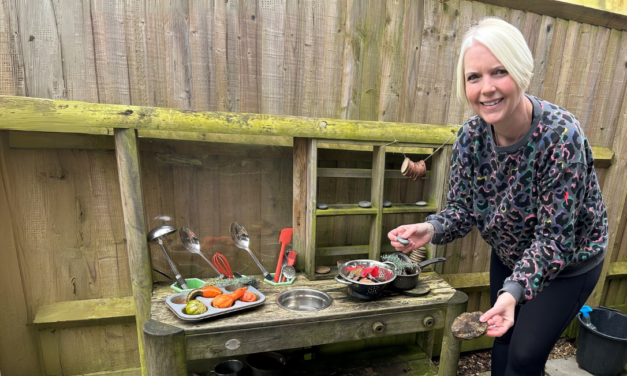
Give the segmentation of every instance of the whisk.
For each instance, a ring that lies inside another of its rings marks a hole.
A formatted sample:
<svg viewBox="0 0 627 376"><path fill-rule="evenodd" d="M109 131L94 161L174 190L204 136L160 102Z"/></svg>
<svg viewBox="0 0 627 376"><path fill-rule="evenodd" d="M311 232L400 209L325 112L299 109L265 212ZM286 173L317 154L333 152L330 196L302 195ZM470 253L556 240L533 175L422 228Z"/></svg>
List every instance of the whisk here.
<svg viewBox="0 0 627 376"><path fill-rule="evenodd" d="M217 252L213 255L212 259L214 266L218 269L220 273L224 274L227 278L232 279L234 277L229 264L228 261L225 256Z"/></svg>

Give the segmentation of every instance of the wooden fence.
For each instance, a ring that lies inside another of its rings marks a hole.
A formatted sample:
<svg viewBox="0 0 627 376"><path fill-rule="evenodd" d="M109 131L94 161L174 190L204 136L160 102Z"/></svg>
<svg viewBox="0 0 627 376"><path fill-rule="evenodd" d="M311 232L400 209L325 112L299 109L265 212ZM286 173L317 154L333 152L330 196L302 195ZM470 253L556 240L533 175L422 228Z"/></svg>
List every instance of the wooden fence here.
<svg viewBox="0 0 627 376"><path fill-rule="evenodd" d="M627 173L627 31L475 2L452 0L351 1L347 0L169 1L63 1L1 0L0 5L0 95L20 96L201 111L218 111L460 126L473 112L454 98L456 58L465 29L486 15L506 19L522 31L535 57L534 77L528 92L563 106L577 115L592 145L613 150L613 164L597 165L609 216L611 236L605 270L606 276L590 301L627 310L627 239L622 240L627 221ZM5 118L7 106L0 110L0 217L0 237L6 241L0 249L1 298L6 307L0 314L0 371L7 375L80 375L109 370L119 375L139 366L137 331L133 322L107 322L102 325L44 328L32 324L39 308L57 303L130 297L132 292L112 129L94 127L92 134L46 133L45 119L32 120L30 132L12 131ZM291 226L292 192L291 136L238 136L148 129L140 131L141 172L145 201L145 219L149 228L165 222L189 226L199 234L208 252L220 251L244 274L255 266L229 243L227 228L233 219L248 226L253 250L268 268L276 262L279 229ZM489 307L487 289L488 247L475 232L441 249L448 262L437 268L452 284L469 292L469 311ZM320 219L317 244L321 247L367 243L369 224L357 217ZM350 203L370 197L368 179L319 178L318 200L330 203ZM320 167L370 167L371 156L365 151L339 151L330 146L320 152ZM429 195L422 183L393 180L384 189L397 202L412 202ZM172 239L167 242L183 272L191 276L209 276L213 273ZM420 214L387 216L384 228L422 219ZM158 248L151 246L153 268L168 268ZM476 341L464 349L487 345ZM399 167L393 155L389 168ZM161 138L188 139L173 142Z"/></svg>

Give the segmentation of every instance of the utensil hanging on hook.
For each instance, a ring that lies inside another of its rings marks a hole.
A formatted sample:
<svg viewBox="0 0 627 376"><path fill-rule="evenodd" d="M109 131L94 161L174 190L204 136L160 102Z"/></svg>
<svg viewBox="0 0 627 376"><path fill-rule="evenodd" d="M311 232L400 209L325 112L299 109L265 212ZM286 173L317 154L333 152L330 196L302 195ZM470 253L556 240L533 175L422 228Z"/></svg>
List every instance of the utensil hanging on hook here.
<svg viewBox="0 0 627 376"><path fill-rule="evenodd" d="M147 238L149 242L157 241L161 248L170 267L174 274L177 281L182 289L186 289L188 288L184 278L183 278L170 258L163 244L163 238L177 231L175 227L168 225L163 225L157 227L153 229L148 233Z"/></svg>
<svg viewBox="0 0 627 376"><path fill-rule="evenodd" d="M263 266L250 250L249 247L249 237L244 227L233 221L230 226L230 236L234 243L238 248L246 250L253 259L262 272L266 280L272 281L273 279L271 275Z"/></svg>

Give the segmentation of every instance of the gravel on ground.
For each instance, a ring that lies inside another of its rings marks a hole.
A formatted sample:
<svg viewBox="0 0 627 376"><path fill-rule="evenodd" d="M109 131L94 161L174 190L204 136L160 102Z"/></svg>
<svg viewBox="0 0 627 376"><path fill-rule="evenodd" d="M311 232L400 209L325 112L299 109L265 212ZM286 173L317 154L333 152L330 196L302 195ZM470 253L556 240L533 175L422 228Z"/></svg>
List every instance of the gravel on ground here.
<svg viewBox="0 0 627 376"><path fill-rule="evenodd" d="M486 372L491 370L491 349L487 349L483 350L462 353L459 359L457 376L475 376L481 373ZM567 358L575 356L576 352L576 349L574 345L575 340L566 337L562 337L557 342L549 356L549 360ZM434 358L434 364L439 367L439 358Z"/></svg>

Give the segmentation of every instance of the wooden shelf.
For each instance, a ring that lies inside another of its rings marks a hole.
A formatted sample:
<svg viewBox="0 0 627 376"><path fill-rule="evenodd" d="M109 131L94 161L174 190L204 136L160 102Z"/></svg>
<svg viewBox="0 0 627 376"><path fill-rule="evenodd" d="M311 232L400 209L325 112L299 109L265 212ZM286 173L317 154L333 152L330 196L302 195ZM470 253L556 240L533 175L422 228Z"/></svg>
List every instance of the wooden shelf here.
<svg viewBox="0 0 627 376"><path fill-rule="evenodd" d="M317 171L318 177L333 177L340 178L338 177L355 178L372 178L372 169L340 168L318 168Z"/></svg>
<svg viewBox="0 0 627 376"><path fill-rule="evenodd" d="M315 216L333 216L356 215L376 215L379 211L375 208L362 208L355 204L338 204L336 205L329 205L329 208L324 210L316 209Z"/></svg>
<svg viewBox="0 0 627 376"><path fill-rule="evenodd" d="M317 168L317 174L318 178L323 177L348 178L372 178L372 169L341 168ZM393 179L406 179L406 177L401 174L400 170L384 170L384 178ZM428 180L432 174L428 170L426 174L421 180Z"/></svg>
<svg viewBox="0 0 627 376"><path fill-rule="evenodd" d="M399 204L392 204L392 207L382 209L383 214L395 214L416 213L433 213L437 211L436 205L418 206L414 205L416 204L397 203Z"/></svg>
<svg viewBox="0 0 627 376"><path fill-rule="evenodd" d="M365 254L369 254L370 245L356 245L354 246L346 246L326 247L316 248L316 256L339 256L346 255Z"/></svg>
<svg viewBox="0 0 627 376"><path fill-rule="evenodd" d="M289 369L290 373L305 376L320 376L333 374L339 370L343 374L364 375L371 374L373 369L383 369L387 371L376 374L415 376L434 376L438 375L438 369L430 360L423 350L417 345L405 345L372 350L364 349L350 353L324 354L314 360L296 363Z"/></svg>
<svg viewBox="0 0 627 376"><path fill-rule="evenodd" d="M337 204L335 205L329 205L329 208L324 210L316 209L316 216L333 216L356 215L374 215L378 212L376 208L362 208L355 204ZM418 213L429 213L436 212L437 208L433 205L429 205L420 207L413 204L399 203L394 205L391 207L382 209L382 214L395 214Z"/></svg>
<svg viewBox="0 0 627 376"><path fill-rule="evenodd" d="M320 275L315 273L317 258L322 257L349 255L367 255L367 259L378 260L383 249L388 250L384 240L387 236L383 231L383 214L434 213L445 205L444 194L444 179L429 178L439 176L447 176L452 148L448 144L432 155L430 169L424 179L428 181L429 195L427 201L429 205L421 207L416 206L415 203L398 203L388 208L383 208L385 179L407 179L397 170L386 170L386 145L373 140L357 142L359 145L370 144L372 148L372 169L342 168L318 168L318 138L295 138L294 139L294 165L293 174L294 210L293 217L294 239L293 243L298 252L304 254L300 265L309 279L314 280L333 278L337 268L333 265L331 275ZM349 215L369 215L370 236L368 246L360 245L344 247L326 247L316 248L317 224L318 218L328 216L346 216ZM325 210L316 209L319 178L359 178L370 179L370 196L371 208L361 208L356 204L341 204L331 205ZM436 246L427 246L427 257L432 257L438 254Z"/></svg>
<svg viewBox="0 0 627 376"><path fill-rule="evenodd" d="M62 302L41 306L36 314L33 323L40 328L65 328L87 326L115 324L130 323L135 322L135 310L133 297L126 297L122 298L98 299Z"/></svg>

